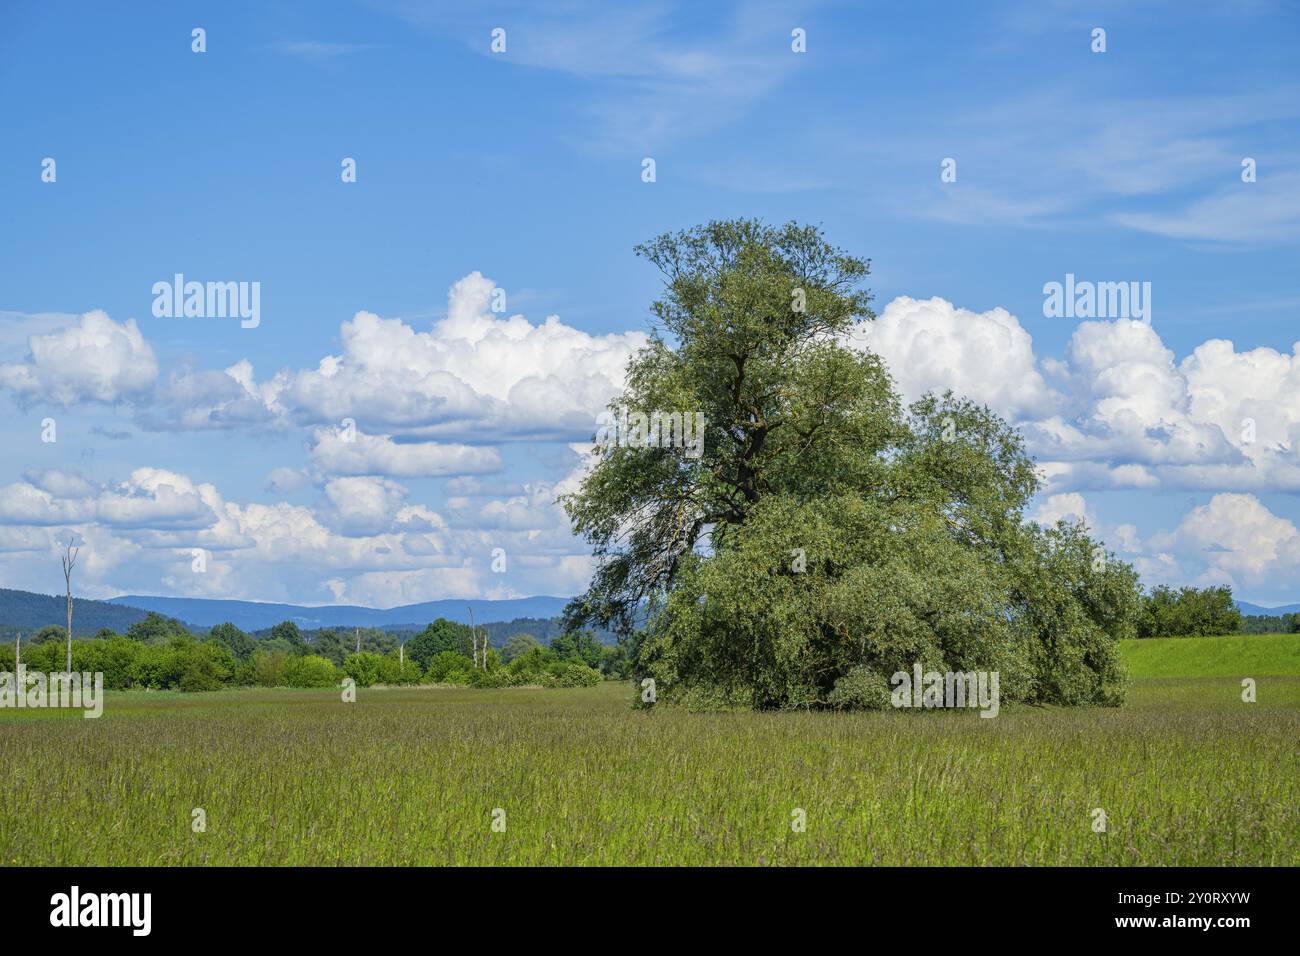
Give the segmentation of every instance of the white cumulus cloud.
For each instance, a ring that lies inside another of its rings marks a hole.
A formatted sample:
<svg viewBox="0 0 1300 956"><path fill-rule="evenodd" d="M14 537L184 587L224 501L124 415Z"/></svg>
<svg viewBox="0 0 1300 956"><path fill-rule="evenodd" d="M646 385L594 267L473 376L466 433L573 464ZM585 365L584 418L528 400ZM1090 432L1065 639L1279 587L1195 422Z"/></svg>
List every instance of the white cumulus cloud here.
<svg viewBox="0 0 1300 956"><path fill-rule="evenodd" d="M372 434L468 437L479 440L525 437L564 437L572 441L591 436L596 416L621 389L626 362L648 339L638 332L594 336L562 323L553 315L537 326L520 316L500 317L490 310L495 283L476 272L455 283L449 295L448 316L423 333L402 322L362 311L341 326L342 354L324 357L315 369L298 371L277 391L274 402L300 423L335 425L350 417L360 429Z"/></svg>
<svg viewBox="0 0 1300 956"><path fill-rule="evenodd" d="M151 389L158 375L158 365L154 352L132 318L121 324L114 322L104 311L97 310L82 314L78 323L47 333L32 334L28 340L29 355L21 362L0 364L0 387L10 390L23 403L42 401L69 407L82 402L112 403L141 395Z"/></svg>

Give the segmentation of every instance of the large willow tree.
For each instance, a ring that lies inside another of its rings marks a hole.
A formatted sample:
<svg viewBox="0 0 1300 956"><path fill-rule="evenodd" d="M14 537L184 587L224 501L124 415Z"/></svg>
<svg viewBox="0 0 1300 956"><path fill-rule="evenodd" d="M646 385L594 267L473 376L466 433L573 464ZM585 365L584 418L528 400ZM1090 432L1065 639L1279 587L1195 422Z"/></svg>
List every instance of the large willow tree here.
<svg viewBox="0 0 1300 956"><path fill-rule="evenodd" d="M591 542L598 562L592 585L567 609L568 626L597 623L631 635L639 674L654 677L661 696L698 695L760 707L884 706L889 675L919 663L928 671L999 670L1002 699L1063 704L1119 704L1124 690L1115 642L1133 634L1140 593L1137 576L1071 522L1045 530L1023 518L1039 479L1018 433L987 409L945 393L903 408L880 358L842 343L853 321L870 317L869 264L829 245L817 228L741 220L711 223L636 247L663 274L667 288L652 308L661 329L629 364L626 389L610 411L704 413L703 452L616 435L598 436L597 459L578 491L564 500L576 532Z"/></svg>

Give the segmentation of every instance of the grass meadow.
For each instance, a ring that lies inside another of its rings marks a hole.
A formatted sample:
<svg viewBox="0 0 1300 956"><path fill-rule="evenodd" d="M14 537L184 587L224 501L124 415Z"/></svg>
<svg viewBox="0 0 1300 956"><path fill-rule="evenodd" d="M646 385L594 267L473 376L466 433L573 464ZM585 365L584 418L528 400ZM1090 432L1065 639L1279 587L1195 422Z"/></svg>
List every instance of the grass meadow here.
<svg viewBox="0 0 1300 956"><path fill-rule="evenodd" d="M1120 709L1045 709L1004 705L998 718L981 720L975 712L799 713L691 713L666 709L634 711L628 683L572 690L433 688L363 690L347 705L336 691L246 690L202 694L111 692L97 721L61 711L0 711L0 861L7 865L298 865L467 864L1294 865L1300 862L1300 636L1263 636L1146 641L1123 649L1134 676L1127 706ZM1240 679L1256 678L1258 702L1242 702ZM1106 833L1094 832L1094 809L1106 813ZM191 825L196 807L207 816L203 833Z"/></svg>

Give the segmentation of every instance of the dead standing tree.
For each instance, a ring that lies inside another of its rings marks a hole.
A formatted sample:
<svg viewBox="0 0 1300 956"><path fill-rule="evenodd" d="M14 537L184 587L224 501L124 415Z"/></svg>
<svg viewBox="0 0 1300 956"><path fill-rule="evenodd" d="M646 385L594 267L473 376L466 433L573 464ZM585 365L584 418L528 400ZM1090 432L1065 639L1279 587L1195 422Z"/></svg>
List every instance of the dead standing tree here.
<svg viewBox="0 0 1300 956"><path fill-rule="evenodd" d="M474 625L472 606L467 605L469 612L471 635L474 663L475 669L487 670L487 650L488 640L486 631L483 636L482 658L480 664L480 651L478 641L478 632Z"/></svg>
<svg viewBox="0 0 1300 956"><path fill-rule="evenodd" d="M71 590L71 575L80 550L73 548L70 538L61 562L65 579L66 603L66 631L67 645L66 672L70 675L72 671L72 638L73 600Z"/></svg>
<svg viewBox="0 0 1300 956"><path fill-rule="evenodd" d="M470 623L473 660L474 668L478 670L478 650L476 633L474 629L472 607L468 607Z"/></svg>

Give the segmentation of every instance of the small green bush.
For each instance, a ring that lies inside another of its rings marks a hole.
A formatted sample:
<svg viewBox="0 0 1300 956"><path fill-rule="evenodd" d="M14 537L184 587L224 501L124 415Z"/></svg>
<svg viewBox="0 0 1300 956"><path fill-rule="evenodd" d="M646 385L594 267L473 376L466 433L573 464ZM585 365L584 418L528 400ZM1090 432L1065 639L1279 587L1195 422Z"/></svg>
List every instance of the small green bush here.
<svg viewBox="0 0 1300 956"><path fill-rule="evenodd" d="M384 682L389 684L412 685L422 683L424 675L417 662L408 659L401 663L394 654L385 657L385 663Z"/></svg>
<svg viewBox="0 0 1300 956"><path fill-rule="evenodd" d="M558 687L579 687L594 686L600 683L602 679L601 672L584 664L574 662L563 662L546 675L545 686Z"/></svg>
<svg viewBox="0 0 1300 956"><path fill-rule="evenodd" d="M469 679L470 685L477 688L499 688L512 686L512 675L504 668L495 670L472 670Z"/></svg>
<svg viewBox="0 0 1300 956"><path fill-rule="evenodd" d="M214 662L210 659L196 658L189 663L181 677L179 684L180 690L186 692L197 692L219 690L222 686L222 681Z"/></svg>
<svg viewBox="0 0 1300 956"><path fill-rule="evenodd" d="M333 686L341 680L341 674L332 662L327 659L313 655L292 656L285 662L283 671L286 684L291 687L314 688Z"/></svg>
<svg viewBox="0 0 1300 956"><path fill-rule="evenodd" d="M828 698L828 703L837 709L854 710L879 710L887 708L890 704L890 692L888 683L884 677L875 671L865 666L858 666L851 669L837 680Z"/></svg>
<svg viewBox="0 0 1300 956"><path fill-rule="evenodd" d="M346 656L343 663L343 672L354 680L358 687L370 687L376 683L385 682L383 671L385 662L383 655L364 651L359 653L353 653Z"/></svg>
<svg viewBox="0 0 1300 956"><path fill-rule="evenodd" d="M442 651L433 656L428 667L426 678L430 683L441 683L464 684L469 682L473 666L471 660L455 651Z"/></svg>
<svg viewBox="0 0 1300 956"><path fill-rule="evenodd" d="M259 650L251 657L253 682L259 686L268 687L285 686L286 682L285 673L285 667L290 655L285 652L268 652Z"/></svg>

